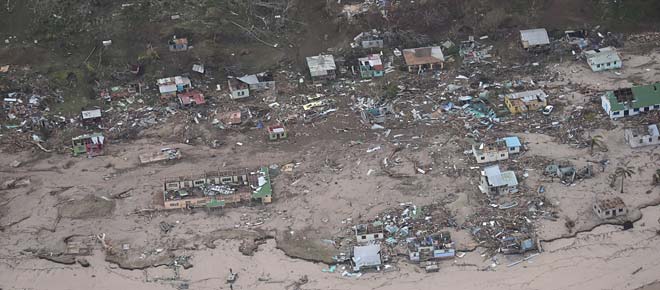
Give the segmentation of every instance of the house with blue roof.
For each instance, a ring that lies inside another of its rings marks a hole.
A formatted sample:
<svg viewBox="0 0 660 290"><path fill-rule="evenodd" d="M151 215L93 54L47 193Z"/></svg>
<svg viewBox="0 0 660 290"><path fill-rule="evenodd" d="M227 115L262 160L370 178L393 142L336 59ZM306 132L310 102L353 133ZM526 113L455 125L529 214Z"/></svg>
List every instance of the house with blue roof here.
<svg viewBox="0 0 660 290"><path fill-rule="evenodd" d="M522 146L521 142L519 138L515 136L511 136L509 137L502 138L502 139L505 143L509 154L511 154L520 153Z"/></svg>
<svg viewBox="0 0 660 290"><path fill-rule="evenodd" d="M496 140L495 142L489 143L482 143L478 146L472 145L472 152L478 164L494 162L508 159L510 154L520 153L522 145L518 137L512 136Z"/></svg>

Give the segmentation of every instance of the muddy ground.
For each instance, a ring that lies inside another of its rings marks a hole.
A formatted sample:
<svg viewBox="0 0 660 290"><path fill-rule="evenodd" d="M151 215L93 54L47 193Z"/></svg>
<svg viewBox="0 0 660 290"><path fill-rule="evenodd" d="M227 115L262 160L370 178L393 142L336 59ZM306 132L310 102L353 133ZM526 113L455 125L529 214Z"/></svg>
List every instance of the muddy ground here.
<svg viewBox="0 0 660 290"><path fill-rule="evenodd" d="M511 119L485 134L515 134L523 139L529 151L507 165L527 173L526 192L534 192L542 184L545 188L544 197L558 218L534 221L544 252L528 261L507 267L521 256L492 255L471 236L469 223L489 205L477 188L479 171L471 157L463 153L473 141L455 127L464 127L464 120L427 123L401 118L389 125L389 137L360 123L358 114L351 110L352 96L338 94L338 112L319 122L292 125L289 141L267 142L262 131L249 126L239 130L223 130L179 116L108 145L106 155L93 158L72 158L66 151L47 153L31 145L17 148L2 140L0 182L15 181L0 193L0 288L5 289L164 289L230 289L224 280L230 268L240 274L234 289L485 289L657 289L660 191L650 182L659 164L656 146L632 150L622 141L624 122L613 122L599 114L591 124L600 124L591 134L601 135L608 150L592 152L583 145L564 142L556 131L543 133L526 123L544 119ZM656 6L648 1L627 2L625 8L595 5L596 1L513 1L504 6L490 1L429 1L403 5L386 20L368 13L349 24L324 1L293 1L287 16L291 23L270 33L247 34L233 23L258 25L259 19L246 18L239 1L188 1L175 5L167 1L135 1L139 6L124 7L112 1L93 1L77 7L75 1L41 1L42 10L32 1L9 1L9 11L0 13L2 39L17 36L0 48L0 64L11 64L45 76L48 87L64 98L51 109L72 117L83 107L102 103L94 98L96 81L121 83L126 66L143 58L150 42L160 57L143 62L146 68L145 80L189 70L193 63L205 62L209 71L200 81L213 84L231 74L251 73L267 69L304 73L304 57L325 51L345 49L355 34L365 29L388 27L425 33L435 42L490 33L498 60L520 63L542 62L535 75L560 76L544 83L558 109L551 118L568 126L570 111L593 105L594 92L658 80L657 45L638 44L622 49L625 65L619 72L591 73L583 63L555 57L529 57L514 44L517 28L539 25L559 30L585 25L603 25L618 33L654 29L654 22L640 24ZM326 242L351 237L350 225L371 220L406 203L425 205L439 204L459 226L451 229L459 250L467 255L441 263L440 273L428 274L399 256L381 273L366 273L360 278L341 277L342 264L335 273L323 272L343 250ZM192 174L198 171L292 164L296 167L273 177L275 202L269 205L247 205L215 211L165 211L160 209L162 182L165 178ZM542 175L543 168L549 160L569 161L581 167L608 159L610 164L592 178L567 186ZM634 229L622 232L620 225L602 223L590 210L595 197L622 196L631 210ZM184 153L184 159L145 166L138 164L138 155L156 151L163 147L179 147ZM411 79L398 71L370 84L350 84L363 93L382 94L388 83ZM622 194L609 186L608 176L625 163L635 168ZM164 44L172 34L189 36L195 48L185 54L170 54ZM454 79L456 70L440 76L424 75L411 83L431 88ZM381 171L381 162L396 149L401 161L393 170L405 179ZM238 107L221 93L211 93L222 102L218 110ZM100 40L113 39L111 48L89 54ZM526 68L506 70L511 79L525 78ZM48 145L62 141L75 132L57 132ZM67 252L89 248L90 255L71 256ZM426 174L416 174L420 163L434 168ZM85 16L77 20L66 16L68 12ZM83 256L91 265L85 268L78 258ZM249 105L264 105L260 99L248 101ZM263 43L278 43L276 49ZM215 139L223 145L210 146ZM162 223L172 226L164 232Z"/></svg>

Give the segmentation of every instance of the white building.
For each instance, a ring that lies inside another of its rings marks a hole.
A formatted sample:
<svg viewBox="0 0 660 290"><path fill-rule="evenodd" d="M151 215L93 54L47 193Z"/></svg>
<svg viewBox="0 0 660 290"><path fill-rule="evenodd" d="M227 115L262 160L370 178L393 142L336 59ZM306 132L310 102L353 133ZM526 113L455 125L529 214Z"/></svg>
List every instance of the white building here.
<svg viewBox="0 0 660 290"><path fill-rule="evenodd" d="M660 133L656 124L650 124L652 125L629 128L624 130L624 137L626 142L633 148L645 146L656 145L660 144Z"/></svg>
<svg viewBox="0 0 660 290"><path fill-rule="evenodd" d="M593 205L594 212L599 218L604 219L614 218L620 216L626 216L628 212L626 205L620 197L614 197L614 198L599 200Z"/></svg>
<svg viewBox="0 0 660 290"><path fill-rule="evenodd" d="M612 69L617 69L622 67L622 61L620 57L615 48L611 47L605 47L605 48L586 51L584 53L585 58L592 71L596 72L601 71Z"/></svg>
<svg viewBox="0 0 660 290"><path fill-rule="evenodd" d="M485 194L494 195L499 195L503 194L514 193L518 191L517 189L518 183L515 173L513 171L509 171L501 172L498 164L493 166L485 167L481 172L481 182L479 186L480 191Z"/></svg>
<svg viewBox="0 0 660 290"><path fill-rule="evenodd" d="M509 158L509 152L504 141L500 140L493 143L481 143L478 147L473 145L472 147L472 151L477 163L481 164L484 163L494 162L502 160L505 160Z"/></svg>

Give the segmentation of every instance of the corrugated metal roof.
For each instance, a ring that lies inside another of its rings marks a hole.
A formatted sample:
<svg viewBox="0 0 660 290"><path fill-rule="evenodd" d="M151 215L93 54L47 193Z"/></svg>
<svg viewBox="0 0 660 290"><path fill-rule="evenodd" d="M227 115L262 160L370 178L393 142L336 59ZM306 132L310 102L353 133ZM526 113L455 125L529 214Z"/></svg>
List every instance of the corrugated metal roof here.
<svg viewBox="0 0 660 290"><path fill-rule="evenodd" d="M542 90L539 89L537 90L526 91L514 93L509 95L509 99L519 99L523 101L524 102L528 102L533 101L537 99L544 101L547 99L547 94Z"/></svg>
<svg viewBox="0 0 660 290"><path fill-rule="evenodd" d="M360 246L354 246L354 254L353 260L357 268L368 266L376 266L381 264L381 258L380 254L381 248L377 243L372 245Z"/></svg>
<svg viewBox="0 0 660 290"><path fill-rule="evenodd" d="M522 30L520 31L521 37L521 41L528 44L530 46L549 44L550 43L548 35L546 29L542 28L538 29L534 29Z"/></svg>
<svg viewBox="0 0 660 290"><path fill-rule="evenodd" d="M306 59L310 72L313 77L327 75L327 71L336 69L336 64L335 64L333 55L320 55L316 56L307 57Z"/></svg>
<svg viewBox="0 0 660 290"><path fill-rule="evenodd" d="M258 84L259 82L259 81L256 75L252 74L254 75L246 75L242 77L236 78L239 80L249 85Z"/></svg>
<svg viewBox="0 0 660 290"><path fill-rule="evenodd" d="M498 165L492 165L494 166L484 167L483 173L486 177L490 186L495 187L503 186L505 185L510 186L514 186L518 185L518 182L514 172L510 171L501 172Z"/></svg>
<svg viewBox="0 0 660 290"><path fill-rule="evenodd" d="M503 138L503 139L508 147L520 147L521 145L521 143L518 137L512 136L511 137L507 137Z"/></svg>
<svg viewBox="0 0 660 290"><path fill-rule="evenodd" d="M92 110L82 111L82 119L98 118L101 117L102 113L100 109L96 109Z"/></svg>
<svg viewBox="0 0 660 290"><path fill-rule="evenodd" d="M588 63L594 65L608 63L616 61L621 62L621 60L617 52L614 48L610 47L606 47L598 50L594 50L586 51L585 54Z"/></svg>

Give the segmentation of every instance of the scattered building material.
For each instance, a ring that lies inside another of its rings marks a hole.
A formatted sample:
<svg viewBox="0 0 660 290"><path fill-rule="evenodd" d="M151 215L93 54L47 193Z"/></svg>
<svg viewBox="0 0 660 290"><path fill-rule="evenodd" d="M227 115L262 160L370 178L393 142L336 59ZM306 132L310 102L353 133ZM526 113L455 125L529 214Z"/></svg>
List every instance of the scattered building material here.
<svg viewBox="0 0 660 290"><path fill-rule="evenodd" d="M533 90L531 91L527 91L509 94L504 96L505 104L511 113L514 114L532 111L542 110L547 104L547 97L546 93L542 90Z"/></svg>
<svg viewBox="0 0 660 290"><path fill-rule="evenodd" d="M216 172L208 172L196 178L184 177L166 179L164 183L164 190L163 192L165 209L170 209L204 207L211 208L223 207L228 204L235 204L244 202L255 201L263 203L268 203L272 202L272 191L268 167L261 167L258 171L243 170Z"/></svg>
<svg viewBox="0 0 660 290"><path fill-rule="evenodd" d="M139 155L139 159L141 164L145 164L158 162L168 160L175 160L181 158L181 151L177 148L163 148L158 152L147 154L143 154Z"/></svg>

